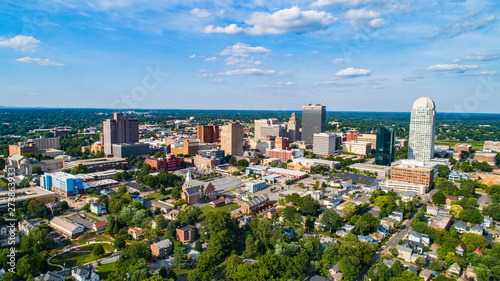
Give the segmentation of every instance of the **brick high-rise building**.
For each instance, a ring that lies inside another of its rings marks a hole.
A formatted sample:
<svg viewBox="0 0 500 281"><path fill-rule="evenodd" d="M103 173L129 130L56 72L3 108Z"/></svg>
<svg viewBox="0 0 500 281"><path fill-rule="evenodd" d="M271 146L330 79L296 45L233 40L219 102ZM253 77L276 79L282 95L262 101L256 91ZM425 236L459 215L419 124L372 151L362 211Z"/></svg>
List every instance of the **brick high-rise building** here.
<svg viewBox="0 0 500 281"><path fill-rule="evenodd" d="M197 137L201 142L202 143L211 143L218 142L219 140L219 128L218 126L213 124L208 124L210 125L198 125L197 128Z"/></svg>
<svg viewBox="0 0 500 281"><path fill-rule="evenodd" d="M150 158L145 160L145 163L150 165L152 169L160 171L160 170L173 171L182 168L182 166L183 158L178 158L176 154L169 154L165 157L156 159L154 158Z"/></svg>
<svg viewBox="0 0 500 281"><path fill-rule="evenodd" d="M112 144L130 143L134 143L139 141L139 132L138 119L133 119L129 118L128 114L118 113L114 113L114 119L108 119L103 122L103 129L104 151L105 155L113 154L112 149Z"/></svg>
<svg viewBox="0 0 500 281"><path fill-rule="evenodd" d="M391 180L406 182L410 183L421 184L428 186L432 186L433 182L437 177L437 170L438 164L418 161L412 160L403 160L398 163L391 165Z"/></svg>
<svg viewBox="0 0 500 281"><path fill-rule="evenodd" d="M238 123L229 123L221 128L221 149L225 151L226 155L236 155L241 156L243 153L243 127Z"/></svg>
<svg viewBox="0 0 500 281"><path fill-rule="evenodd" d="M276 149L280 149L285 150L290 148L290 139L285 137L278 137L276 138L275 139L275 147Z"/></svg>

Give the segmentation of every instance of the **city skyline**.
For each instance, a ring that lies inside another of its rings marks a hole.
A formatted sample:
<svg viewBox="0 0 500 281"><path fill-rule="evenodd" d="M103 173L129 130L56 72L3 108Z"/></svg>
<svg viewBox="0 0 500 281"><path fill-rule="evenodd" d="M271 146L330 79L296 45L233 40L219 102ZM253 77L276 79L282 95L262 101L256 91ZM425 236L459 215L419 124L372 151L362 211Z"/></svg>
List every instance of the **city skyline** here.
<svg viewBox="0 0 500 281"><path fill-rule="evenodd" d="M494 39L499 37L497 13L500 4L495 1L420 1L416 3L404 1L366 1L312 0L270 2L256 1L240 4L224 1L201 1L193 2L111 1L33 2L21 5L10 1L0 3L0 59L4 66L0 80L0 94L3 106L24 107L147 109L218 109L293 110L309 103L321 103L332 111L406 112L416 98L427 95L440 105L440 112L473 113L498 113L493 90L498 88L498 62L500 51Z"/></svg>

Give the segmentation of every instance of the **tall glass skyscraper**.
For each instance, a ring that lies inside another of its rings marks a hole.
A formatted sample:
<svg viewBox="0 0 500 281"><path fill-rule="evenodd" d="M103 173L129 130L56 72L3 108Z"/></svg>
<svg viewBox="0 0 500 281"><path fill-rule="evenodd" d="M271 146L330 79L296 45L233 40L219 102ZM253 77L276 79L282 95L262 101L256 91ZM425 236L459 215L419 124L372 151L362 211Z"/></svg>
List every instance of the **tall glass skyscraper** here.
<svg viewBox="0 0 500 281"><path fill-rule="evenodd" d="M378 165L390 166L394 160L395 156L395 133L392 128L380 127L377 132L376 146L375 155L375 164Z"/></svg>
<svg viewBox="0 0 500 281"><path fill-rule="evenodd" d="M314 105L310 104L307 106L302 106L302 141L311 144L313 143L313 134L318 133L325 132L326 110L326 106L318 105L320 104Z"/></svg>
<svg viewBox="0 0 500 281"><path fill-rule="evenodd" d="M411 114L411 118L408 148L408 159L423 161L429 161L434 158L435 132L436 119L435 104L429 97L421 97L414 102Z"/></svg>

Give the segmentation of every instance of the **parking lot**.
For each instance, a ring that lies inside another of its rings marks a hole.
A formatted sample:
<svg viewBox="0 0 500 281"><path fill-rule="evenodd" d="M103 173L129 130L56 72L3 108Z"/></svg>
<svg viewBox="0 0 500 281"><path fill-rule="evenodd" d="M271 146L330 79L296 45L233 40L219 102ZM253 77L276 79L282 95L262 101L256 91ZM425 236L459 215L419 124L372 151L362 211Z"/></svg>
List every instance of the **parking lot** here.
<svg viewBox="0 0 500 281"><path fill-rule="evenodd" d="M210 181L209 181L214 187L216 192L224 192L235 188L239 186L242 186L243 184L241 181L230 178L220 178Z"/></svg>
<svg viewBox="0 0 500 281"><path fill-rule="evenodd" d="M335 172L335 175L340 177L343 179L350 179L356 182L360 182L368 184L370 186L374 185L382 181L376 178L373 178L361 175L356 175L348 173Z"/></svg>

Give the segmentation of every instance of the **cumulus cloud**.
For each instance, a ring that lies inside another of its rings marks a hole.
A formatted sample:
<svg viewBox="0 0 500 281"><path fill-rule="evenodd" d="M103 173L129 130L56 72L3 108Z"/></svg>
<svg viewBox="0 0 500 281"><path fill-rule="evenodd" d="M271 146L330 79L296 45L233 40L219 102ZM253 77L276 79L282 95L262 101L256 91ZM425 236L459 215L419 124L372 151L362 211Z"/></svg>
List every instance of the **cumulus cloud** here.
<svg viewBox="0 0 500 281"><path fill-rule="evenodd" d="M339 58L334 60L330 63L335 64L342 64L351 62L352 60L348 58Z"/></svg>
<svg viewBox="0 0 500 281"><path fill-rule="evenodd" d="M31 36L30 36L19 35L12 38L8 39L5 37L0 37L0 47L5 47L12 48L18 50L22 52L34 52L39 44L41 42L40 41Z"/></svg>
<svg viewBox="0 0 500 281"><path fill-rule="evenodd" d="M16 61L24 63L36 63L43 66L64 66L64 64L58 62L52 61L51 61L48 59L35 58L27 57L23 57L25 58L20 58L16 59Z"/></svg>
<svg viewBox="0 0 500 281"><path fill-rule="evenodd" d="M226 47L219 55L226 56L243 57L247 57L251 55L262 54L270 53L272 51L262 46L253 47L248 44L242 43L236 43L235 45Z"/></svg>
<svg viewBox="0 0 500 281"><path fill-rule="evenodd" d="M327 12L321 11L319 12L315 10L301 11L296 5L294 7L277 11L273 13L257 12L252 14L249 19L244 22L251 27L247 28L247 33L254 35L274 34L295 33L306 33L325 29L337 19Z"/></svg>
<svg viewBox="0 0 500 281"><path fill-rule="evenodd" d="M207 17L211 15L211 13L206 10L197 8L193 8L195 9L191 10L191 14L192 14L198 17Z"/></svg>
<svg viewBox="0 0 500 281"><path fill-rule="evenodd" d="M473 13L473 15L467 15L460 19L456 21L449 23L441 28L438 32L434 37L435 38L443 37L444 38L450 38L458 36L464 33L480 29L487 26L495 20L495 16L491 15L479 18L475 18Z"/></svg>
<svg viewBox="0 0 500 281"><path fill-rule="evenodd" d="M218 72L219 75L236 76L256 75L272 75L276 73L276 71L274 70L266 70L255 68L248 68L244 69L239 69L231 70L219 73Z"/></svg>
<svg viewBox="0 0 500 281"><path fill-rule="evenodd" d="M243 28L239 27L235 24L231 24L225 27L215 27L212 25L207 25L203 31L203 32L208 33L216 33L233 34L238 33L243 31Z"/></svg>
<svg viewBox="0 0 500 281"><path fill-rule="evenodd" d="M364 26L368 26L372 28L378 28L382 27L386 23L385 19L379 17L382 15L378 12L369 10L361 9L352 9L345 13L345 17L348 19L352 27L357 28Z"/></svg>
<svg viewBox="0 0 500 281"><path fill-rule="evenodd" d="M218 59L215 57L210 57L203 60L206 61L214 61Z"/></svg>
<svg viewBox="0 0 500 281"><path fill-rule="evenodd" d="M363 76L367 76L371 75L371 70L365 69L358 69L351 67L344 69L339 71L335 73L336 76L345 77L349 78Z"/></svg>
<svg viewBox="0 0 500 281"><path fill-rule="evenodd" d="M434 71L442 71L459 72L463 72L469 70L473 70L479 68L479 66L477 65L469 65L449 64L437 64L428 67L427 70Z"/></svg>
<svg viewBox="0 0 500 281"><path fill-rule="evenodd" d="M193 54L188 57L190 58L195 58L196 56L197 55Z"/></svg>

